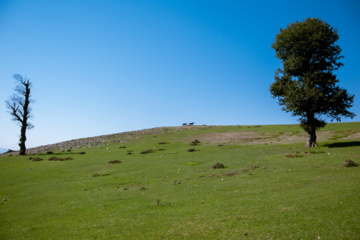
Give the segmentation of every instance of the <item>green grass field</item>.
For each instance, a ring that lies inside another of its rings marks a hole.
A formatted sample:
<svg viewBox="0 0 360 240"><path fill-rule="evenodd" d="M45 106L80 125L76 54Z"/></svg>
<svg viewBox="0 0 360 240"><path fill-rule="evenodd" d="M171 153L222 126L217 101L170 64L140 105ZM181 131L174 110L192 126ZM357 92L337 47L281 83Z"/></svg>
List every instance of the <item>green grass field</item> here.
<svg viewBox="0 0 360 240"><path fill-rule="evenodd" d="M72 149L54 149L52 154L44 152L26 156L0 156L0 239L360 239L360 167L341 167L344 160L351 159L360 164L360 122L329 124L317 134L319 147L312 149L305 149L306 134L296 125L252 126L201 126L154 129L127 135L110 135L106 143L80 146ZM217 162L226 166L220 169L211 168ZM197 146L189 146L196 139L201 142ZM110 164L115 159L120 162Z"/></svg>

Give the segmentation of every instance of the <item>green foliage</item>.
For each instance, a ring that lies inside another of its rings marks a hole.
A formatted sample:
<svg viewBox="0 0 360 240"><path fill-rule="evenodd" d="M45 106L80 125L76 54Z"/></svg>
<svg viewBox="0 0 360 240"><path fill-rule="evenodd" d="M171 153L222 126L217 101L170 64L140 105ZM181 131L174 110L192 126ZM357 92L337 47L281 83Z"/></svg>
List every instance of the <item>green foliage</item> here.
<svg viewBox="0 0 360 240"><path fill-rule="evenodd" d="M273 97L278 99L280 104L285 112L291 112L293 116L298 116L301 122L301 126L308 132L325 126L326 122L318 118L324 115L333 120L341 121L341 116L353 118L356 115L346 109L352 107L354 95L348 94L347 90L336 85L339 81L333 72L343 65L340 61L343 57L341 54L341 48L335 44L339 37L336 29L332 28L328 23L316 18L308 18L302 22L291 23L286 29L280 29L280 33L277 35L272 47L276 52L276 57L282 61L283 67L275 72L275 82L271 85L270 90Z"/></svg>

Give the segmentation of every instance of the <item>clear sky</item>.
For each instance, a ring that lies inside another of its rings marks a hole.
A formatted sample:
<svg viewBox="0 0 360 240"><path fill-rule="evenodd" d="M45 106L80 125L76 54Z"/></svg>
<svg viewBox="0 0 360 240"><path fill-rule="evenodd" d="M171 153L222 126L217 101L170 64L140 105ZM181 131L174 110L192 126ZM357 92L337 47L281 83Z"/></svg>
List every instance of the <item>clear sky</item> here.
<svg viewBox="0 0 360 240"><path fill-rule="evenodd" d="M34 117L31 121L35 127L27 132L27 148L73 139L162 126L178 126L186 122L195 122L195 124L220 125L296 124L298 119L282 111L276 100L271 97L269 88L274 79L274 72L281 64L271 46L280 28L286 28L288 24L311 17L321 18L339 31L340 39L338 43L342 49L344 66L336 72L342 86L355 96L354 107L350 110L359 115L353 119L343 119L343 121L360 121L360 75L359 70L360 40L360 1L354 0L318 1L314 0L292 1L167 0L0 0L0 147L17 149L20 130L7 111L5 102L14 92L15 82L12 76L17 73L29 77L33 84L32 96L35 101L32 105Z"/></svg>

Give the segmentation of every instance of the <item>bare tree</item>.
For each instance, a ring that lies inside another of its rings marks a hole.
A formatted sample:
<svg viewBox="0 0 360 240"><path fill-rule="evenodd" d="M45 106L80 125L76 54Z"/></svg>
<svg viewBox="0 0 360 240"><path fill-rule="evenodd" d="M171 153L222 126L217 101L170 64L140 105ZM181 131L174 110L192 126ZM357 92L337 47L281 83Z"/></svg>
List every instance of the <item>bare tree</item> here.
<svg viewBox="0 0 360 240"><path fill-rule="evenodd" d="M30 92L31 87L31 83L28 78L22 76L18 74L16 74L13 76L16 81L15 94L9 98L6 102L6 107L10 110L9 112L13 118L11 120L18 122L21 128L21 133L19 142L20 150L19 155L26 155L26 148L25 144L26 138L26 130L35 127L28 121L31 117L31 109L29 106L32 101L30 98L31 97Z"/></svg>

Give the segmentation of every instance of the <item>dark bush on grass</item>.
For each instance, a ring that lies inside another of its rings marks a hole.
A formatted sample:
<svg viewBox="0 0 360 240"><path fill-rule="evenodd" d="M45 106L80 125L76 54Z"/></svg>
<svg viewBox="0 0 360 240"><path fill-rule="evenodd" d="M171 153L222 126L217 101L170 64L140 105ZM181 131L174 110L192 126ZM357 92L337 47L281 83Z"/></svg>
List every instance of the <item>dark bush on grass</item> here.
<svg viewBox="0 0 360 240"><path fill-rule="evenodd" d="M167 142L160 142L157 144L167 144Z"/></svg>
<svg viewBox="0 0 360 240"><path fill-rule="evenodd" d="M140 154L145 154L152 153L155 151L153 149L150 149L140 152Z"/></svg>
<svg viewBox="0 0 360 240"><path fill-rule="evenodd" d="M56 157L52 157L47 160L52 161L65 161L63 160L65 159Z"/></svg>
<svg viewBox="0 0 360 240"><path fill-rule="evenodd" d="M80 155L85 154L86 154L86 152L81 152L78 154L82 154Z"/></svg>
<svg viewBox="0 0 360 240"><path fill-rule="evenodd" d="M197 139L193 141L192 141L190 145L191 146L195 146L199 144L201 142L197 140Z"/></svg>
<svg viewBox="0 0 360 240"><path fill-rule="evenodd" d="M217 163L211 167L214 169L220 169L225 167L224 164L220 163Z"/></svg>
<svg viewBox="0 0 360 240"><path fill-rule="evenodd" d="M188 150L186 151L188 152L193 152L197 151L193 148Z"/></svg>
<svg viewBox="0 0 360 240"><path fill-rule="evenodd" d="M73 158L72 157L69 157L65 158L65 160L73 160Z"/></svg>
<svg viewBox="0 0 360 240"><path fill-rule="evenodd" d="M33 162L38 161L43 161L43 159L39 157L34 158L32 160Z"/></svg>
<svg viewBox="0 0 360 240"><path fill-rule="evenodd" d="M101 174L95 173L91 176L94 177L107 176L111 175L109 173Z"/></svg>
<svg viewBox="0 0 360 240"><path fill-rule="evenodd" d="M229 176L236 175L239 173L236 171L232 171L230 172L224 173L225 176Z"/></svg>
<svg viewBox="0 0 360 240"><path fill-rule="evenodd" d="M118 148L123 149L128 148L125 146L121 146Z"/></svg>
<svg viewBox="0 0 360 240"><path fill-rule="evenodd" d="M342 167L356 167L359 165L353 161L354 160L348 159L347 160L346 159L342 165Z"/></svg>
<svg viewBox="0 0 360 240"><path fill-rule="evenodd" d="M53 154L55 152L51 151L47 151L49 152L46 152L46 154Z"/></svg>
<svg viewBox="0 0 360 240"><path fill-rule="evenodd" d="M119 160L113 160L111 161L107 162L110 164L117 164L123 162Z"/></svg>
<svg viewBox="0 0 360 240"><path fill-rule="evenodd" d="M289 158L298 158L303 157L303 155L295 153L296 154L287 154L286 157Z"/></svg>

